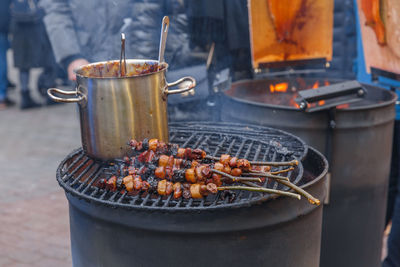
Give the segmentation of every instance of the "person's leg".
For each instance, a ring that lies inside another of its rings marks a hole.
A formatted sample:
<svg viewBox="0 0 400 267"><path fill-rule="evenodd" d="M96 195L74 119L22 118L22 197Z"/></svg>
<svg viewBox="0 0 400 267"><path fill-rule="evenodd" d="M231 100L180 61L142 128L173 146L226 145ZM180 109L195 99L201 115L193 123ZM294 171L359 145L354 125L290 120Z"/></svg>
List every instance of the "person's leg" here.
<svg viewBox="0 0 400 267"><path fill-rule="evenodd" d="M397 171L397 177L398 181L397 186L397 193L392 216L392 225L390 234L388 240L388 255L384 261L383 264L384 267L395 267L400 266L400 193L399 195L400 189L400 175ZM399 131L400 129L400 121L396 121L395 123L394 140L393 144L397 146L397 151L399 151L400 141L400 135ZM399 159L398 155L394 155L392 160L397 161L393 164L399 164Z"/></svg>
<svg viewBox="0 0 400 267"><path fill-rule="evenodd" d="M0 33L0 103L2 103L2 106L5 107L7 106L5 102L6 102L7 96L7 60L6 55L8 44L7 35L3 33Z"/></svg>
<svg viewBox="0 0 400 267"><path fill-rule="evenodd" d="M383 267L396 267L400 266L400 196L398 195L396 199L396 200L393 212L392 221L392 225L390 234L388 240L388 254L383 263Z"/></svg>
<svg viewBox="0 0 400 267"><path fill-rule="evenodd" d="M30 71L29 69L20 69L19 71L20 85L21 91L24 92L29 91L29 87Z"/></svg>
<svg viewBox="0 0 400 267"><path fill-rule="evenodd" d="M399 169L400 151L399 136L400 132L399 131L400 121L395 121L394 134L392 150L391 167L389 180L389 184L388 199L386 217L386 221L385 226L389 223L392 218L393 211L396 199L397 194L399 193L398 188L399 178L400 174Z"/></svg>
<svg viewBox="0 0 400 267"><path fill-rule="evenodd" d="M30 95L29 86L29 82L30 74L29 69L20 69L20 77L21 97L21 102L20 107L21 109L25 109L39 107L40 105L33 100Z"/></svg>

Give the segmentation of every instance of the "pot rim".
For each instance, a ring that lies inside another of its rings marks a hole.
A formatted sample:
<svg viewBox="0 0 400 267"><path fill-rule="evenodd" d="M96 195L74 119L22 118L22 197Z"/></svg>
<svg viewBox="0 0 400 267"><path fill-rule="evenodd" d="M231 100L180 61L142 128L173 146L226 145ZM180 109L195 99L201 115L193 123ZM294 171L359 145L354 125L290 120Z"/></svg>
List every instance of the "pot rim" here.
<svg viewBox="0 0 400 267"><path fill-rule="evenodd" d="M119 63L121 61L119 60L106 60L108 61L103 61L95 62L88 64L82 66L77 69L74 70L75 75L80 78L97 79L109 80L112 79L127 79L131 78L148 76L156 74L160 72L163 72L167 70L169 66L166 62L162 62L161 65L163 67L156 71L151 72L142 74L133 75L122 77L92 77L78 73L84 68L91 67L96 65L105 64L115 63L115 62ZM146 59L127 59L126 62L128 64L145 64L145 63L153 65L159 63L159 61L158 60Z"/></svg>

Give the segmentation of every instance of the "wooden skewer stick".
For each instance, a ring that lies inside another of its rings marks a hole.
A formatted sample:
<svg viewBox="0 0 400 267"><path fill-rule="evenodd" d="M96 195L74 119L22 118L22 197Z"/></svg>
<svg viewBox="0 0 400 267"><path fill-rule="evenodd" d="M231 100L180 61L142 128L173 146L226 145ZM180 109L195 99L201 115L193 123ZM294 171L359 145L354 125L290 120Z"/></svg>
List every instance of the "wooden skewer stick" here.
<svg viewBox="0 0 400 267"><path fill-rule="evenodd" d="M255 165L264 165L277 167L282 166L297 166L299 165L299 161L297 160L291 160L293 161L283 162L268 162L254 161L250 161L250 164Z"/></svg>
<svg viewBox="0 0 400 267"><path fill-rule="evenodd" d="M278 181L278 182L287 186L290 188L291 188L298 193L302 195L306 198L307 198L310 203L316 205L320 205L320 200L316 198L315 198L310 194L301 188L296 185L292 183L287 181L281 180L282 181Z"/></svg>
<svg viewBox="0 0 400 267"><path fill-rule="evenodd" d="M286 177L278 176L279 175L274 175L269 173L259 172L250 172L246 173L243 173L243 175L256 176L258 176L265 177L277 180L284 180L288 181L290 180Z"/></svg>
<svg viewBox="0 0 400 267"><path fill-rule="evenodd" d="M320 201L304 190L290 182L280 180L276 182L278 182L287 186L295 191L306 198L307 198L310 203L316 205L320 205ZM258 188L262 186L246 181L241 182L249 186L253 186Z"/></svg>
<svg viewBox="0 0 400 267"><path fill-rule="evenodd" d="M291 167L289 168L277 171L271 172L269 172L270 174L275 175L288 172L294 170L294 167Z"/></svg>
<svg viewBox="0 0 400 267"><path fill-rule="evenodd" d="M251 191L268 193L273 194L277 194L291 197L296 198L300 200L301 198L302 197L298 194L284 191L272 189L262 187L258 187L240 186L223 186L221 187L217 187L218 190L244 190Z"/></svg>
<svg viewBox="0 0 400 267"><path fill-rule="evenodd" d="M234 181L252 181L261 182L263 181L259 178L251 177L239 177L233 176L231 175L218 170L212 169L210 170L213 172L229 178L233 180Z"/></svg>

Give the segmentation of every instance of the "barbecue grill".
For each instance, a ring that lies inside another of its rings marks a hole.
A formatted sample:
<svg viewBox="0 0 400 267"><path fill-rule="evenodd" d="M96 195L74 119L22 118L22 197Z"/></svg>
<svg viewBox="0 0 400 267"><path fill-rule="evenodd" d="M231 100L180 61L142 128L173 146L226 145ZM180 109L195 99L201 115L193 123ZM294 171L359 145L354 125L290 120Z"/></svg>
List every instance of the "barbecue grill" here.
<svg viewBox="0 0 400 267"><path fill-rule="evenodd" d="M322 206L312 206L305 200L300 201L271 194L240 191L227 193L221 192L203 199L174 199L146 193L133 195L105 190L94 186L96 181L107 175L107 164L94 160L79 149L70 154L60 165L57 171L57 181L65 189L70 205L71 245L74 266L179 266L183 265L198 266L220 266L228 264L234 266L318 266L319 262L322 212ZM226 153L251 160L280 162L297 159L302 161L296 169L285 174L291 182L307 190L316 197L322 200L325 195L324 179L327 169L327 162L318 152L306 146L301 139L285 132L264 127L251 127L238 124L216 124L212 126L206 123L170 124L170 141L184 147L201 148L210 155L217 156ZM267 180L263 186L283 190L290 190L283 185Z"/></svg>

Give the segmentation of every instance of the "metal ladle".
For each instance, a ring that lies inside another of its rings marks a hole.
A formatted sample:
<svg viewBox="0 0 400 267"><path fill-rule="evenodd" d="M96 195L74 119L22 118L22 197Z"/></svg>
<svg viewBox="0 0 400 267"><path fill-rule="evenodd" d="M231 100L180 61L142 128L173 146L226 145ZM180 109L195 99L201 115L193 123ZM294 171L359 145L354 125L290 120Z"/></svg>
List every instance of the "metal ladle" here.
<svg viewBox="0 0 400 267"><path fill-rule="evenodd" d="M169 18L168 16L164 16L162 22L161 33L159 51L159 55L158 59L160 68L161 63L164 62L164 55L166 43L167 36L168 32L169 24Z"/></svg>
<svg viewBox="0 0 400 267"><path fill-rule="evenodd" d="M123 33L121 33L121 51L120 58L119 73L119 77L122 77L126 75L126 71L127 69L126 64L125 47L125 34ZM122 65L122 60L125 61L123 63Z"/></svg>

